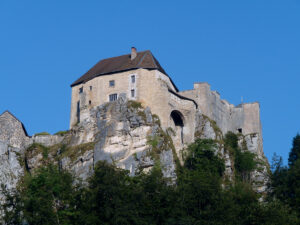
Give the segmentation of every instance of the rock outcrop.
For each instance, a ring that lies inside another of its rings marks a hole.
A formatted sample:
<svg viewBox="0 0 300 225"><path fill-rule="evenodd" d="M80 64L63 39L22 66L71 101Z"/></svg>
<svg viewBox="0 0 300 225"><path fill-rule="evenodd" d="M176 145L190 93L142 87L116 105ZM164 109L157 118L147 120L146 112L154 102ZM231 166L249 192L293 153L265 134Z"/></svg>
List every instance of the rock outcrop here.
<svg viewBox="0 0 300 225"><path fill-rule="evenodd" d="M170 135L161 128L159 118L151 113L150 107L145 109L137 102L127 101L126 97L121 95L116 102L105 104L86 111L86 117L70 131L63 136L51 135L36 136L31 138L28 142L33 145L25 151L25 157L26 163L28 171L32 171L40 166L45 164L45 161L52 161L59 164L63 168L70 170L78 177L84 180L92 174L94 166L98 161L103 160L112 163L121 168L128 170L132 176L142 171L149 171L158 161L161 166L163 174L173 182L176 178L174 157L175 151ZM47 160L43 156L47 151Z"/></svg>
<svg viewBox="0 0 300 225"><path fill-rule="evenodd" d="M43 135L28 137L22 123L11 114L7 112L0 116L0 182L11 188L15 187L19 179L25 171L32 172L37 168L51 162L57 163L60 167L71 171L78 177L84 181L92 174L95 164L101 160L105 160L129 171L132 176L140 172L148 172L156 163L161 166L163 174L173 184L176 180L176 166L183 161L180 149L175 149L173 142L176 134L171 128L163 129L157 116L152 114L150 108L143 108L140 103L127 100L125 95L120 95L117 101L89 109L84 110L81 114L82 121L71 130L57 135ZM212 139L217 143L216 153L225 159L225 177L229 180L234 180L234 169L232 156L224 147L224 135L213 120L198 112L196 116L195 127L195 138ZM239 135L239 145L242 150L255 153L259 166L251 175L253 186L256 191L262 193L266 191L268 179L268 163L261 150L262 144L257 133L247 135Z"/></svg>

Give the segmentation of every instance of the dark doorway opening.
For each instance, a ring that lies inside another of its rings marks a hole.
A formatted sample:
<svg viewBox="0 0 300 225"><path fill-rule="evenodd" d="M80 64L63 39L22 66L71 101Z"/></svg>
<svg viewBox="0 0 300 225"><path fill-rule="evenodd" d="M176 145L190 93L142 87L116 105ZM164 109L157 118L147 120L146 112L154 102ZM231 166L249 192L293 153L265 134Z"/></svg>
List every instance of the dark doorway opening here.
<svg viewBox="0 0 300 225"><path fill-rule="evenodd" d="M183 127L184 125L182 117L182 115L179 111L175 110L171 112L171 118L173 119L175 126L179 126Z"/></svg>
<svg viewBox="0 0 300 225"><path fill-rule="evenodd" d="M184 143L183 128L184 127L183 116L179 111L175 110L171 112L171 117L174 122L174 123L176 127L180 127L180 131L181 141L182 145Z"/></svg>

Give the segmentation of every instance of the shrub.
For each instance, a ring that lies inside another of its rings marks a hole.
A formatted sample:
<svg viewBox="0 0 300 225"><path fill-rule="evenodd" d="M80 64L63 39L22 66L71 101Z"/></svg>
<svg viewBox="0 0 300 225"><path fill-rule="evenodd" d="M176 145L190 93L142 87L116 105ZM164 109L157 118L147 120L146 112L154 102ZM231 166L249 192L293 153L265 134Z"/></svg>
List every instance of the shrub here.
<svg viewBox="0 0 300 225"><path fill-rule="evenodd" d="M67 134L69 131L67 130L63 131L59 131L54 134L55 135L63 136Z"/></svg>
<svg viewBox="0 0 300 225"><path fill-rule="evenodd" d="M255 154L252 153L248 151L242 151L238 145L238 136L232 132L228 132L225 136L224 143L225 141L225 149L229 151L234 160L234 166L236 178L249 182L250 180L250 174L256 167Z"/></svg>
<svg viewBox="0 0 300 225"><path fill-rule="evenodd" d="M42 132L34 134L34 136L39 136L52 135L50 133L46 132Z"/></svg>
<svg viewBox="0 0 300 225"><path fill-rule="evenodd" d="M131 100L129 100L127 104L128 108L141 109L143 109L142 104L139 102Z"/></svg>

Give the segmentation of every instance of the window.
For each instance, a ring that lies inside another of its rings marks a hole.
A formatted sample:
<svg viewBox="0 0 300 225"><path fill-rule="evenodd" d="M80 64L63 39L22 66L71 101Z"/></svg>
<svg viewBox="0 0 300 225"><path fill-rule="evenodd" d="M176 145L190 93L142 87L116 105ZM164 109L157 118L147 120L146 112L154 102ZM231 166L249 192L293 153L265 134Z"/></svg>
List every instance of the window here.
<svg viewBox="0 0 300 225"><path fill-rule="evenodd" d="M80 101L78 101L77 104L77 110L76 115L78 124L80 121Z"/></svg>
<svg viewBox="0 0 300 225"><path fill-rule="evenodd" d="M91 105L91 100L89 100L89 105Z"/></svg>
<svg viewBox="0 0 300 225"><path fill-rule="evenodd" d="M109 83L109 87L114 87L115 85L115 81L114 80L110 80Z"/></svg>
<svg viewBox="0 0 300 225"><path fill-rule="evenodd" d="M135 75L132 75L131 78L131 83L135 83Z"/></svg>
<svg viewBox="0 0 300 225"><path fill-rule="evenodd" d="M135 97L135 90L133 88L131 91L131 97Z"/></svg>
<svg viewBox="0 0 300 225"><path fill-rule="evenodd" d="M241 133L242 133L242 128L238 128L238 132Z"/></svg>
<svg viewBox="0 0 300 225"><path fill-rule="evenodd" d="M90 91L92 91L92 86L90 86Z"/></svg>
<svg viewBox="0 0 300 225"><path fill-rule="evenodd" d="M109 101L112 102L117 100L117 94L113 94L109 95Z"/></svg>
<svg viewBox="0 0 300 225"><path fill-rule="evenodd" d="M83 93L83 87L82 87L80 88L79 89L79 93Z"/></svg>

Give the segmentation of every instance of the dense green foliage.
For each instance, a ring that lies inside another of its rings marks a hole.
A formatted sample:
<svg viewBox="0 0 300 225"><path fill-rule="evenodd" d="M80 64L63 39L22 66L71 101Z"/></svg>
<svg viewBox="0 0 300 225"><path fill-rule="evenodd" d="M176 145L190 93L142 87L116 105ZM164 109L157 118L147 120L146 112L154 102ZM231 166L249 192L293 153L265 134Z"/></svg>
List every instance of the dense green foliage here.
<svg viewBox="0 0 300 225"><path fill-rule="evenodd" d="M300 136L298 133L293 140L292 148L290 152L288 162L288 166L283 166L282 162L282 158L274 155L272 164L272 168L273 172L272 174L271 191L270 198L278 199L288 205L297 212L300 218Z"/></svg>
<svg viewBox="0 0 300 225"><path fill-rule="evenodd" d="M4 214L3 220L8 224L21 224L25 222L31 225L38 224L79 224L83 225L108 224L169 224L173 225L204 224L249 225L268 224L299 224L296 214L279 198L272 197L265 202L258 202L259 196L252 190L248 179L242 176L250 173L255 167L254 157L245 154L238 148L237 137L232 134L228 134L225 139L225 146L228 151L232 151L235 163L236 179L228 185L224 179L224 173L225 167L224 162L216 153L220 143L210 140L197 140L187 148L183 166L177 169L177 180L175 185L163 177L159 162L155 165L149 174L140 174L134 177L130 177L127 171L118 168L105 162L98 162L94 169L94 173L86 185L82 185L67 172L59 169L51 164L25 176L16 190L9 192L2 186L2 192L7 197L2 207ZM280 173L289 169L282 169L280 162L274 172ZM282 194L276 185L275 190L276 196ZM297 160L293 164L293 168L298 166ZM297 168L293 173L298 173Z"/></svg>
<svg viewBox="0 0 300 225"><path fill-rule="evenodd" d="M74 179L70 174L64 171L59 171L57 167L52 165L47 165L47 166L39 169L35 175L31 176L27 174L21 182L19 189L10 194L6 192L5 194L9 200L2 207L6 213L4 219L9 224L19 224L18 222L25 220L30 224L72 224L72 221L76 220L76 214L74 198L76 198L76 189L72 184ZM5 193L5 188L3 186L2 188Z"/></svg>
<svg viewBox="0 0 300 225"><path fill-rule="evenodd" d="M248 151L242 151L239 146L238 143L238 139L237 135L231 132L228 132L225 136L225 149L227 149L231 154L233 158L234 156L235 172L236 178L245 182L250 182L250 174L255 168L256 167L255 156L254 154Z"/></svg>

